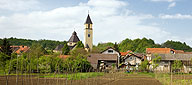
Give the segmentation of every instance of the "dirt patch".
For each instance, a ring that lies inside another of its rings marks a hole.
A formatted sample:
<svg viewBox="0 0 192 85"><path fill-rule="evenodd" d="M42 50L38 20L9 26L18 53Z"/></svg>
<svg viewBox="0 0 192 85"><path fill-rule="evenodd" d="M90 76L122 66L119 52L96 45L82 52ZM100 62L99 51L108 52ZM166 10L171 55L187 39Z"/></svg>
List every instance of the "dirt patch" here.
<svg viewBox="0 0 192 85"><path fill-rule="evenodd" d="M96 78L91 78L76 80L68 80L65 78L39 78L36 76L19 76L18 79L18 85L161 85L161 83L157 80L153 78L152 77L134 74L135 75L128 75L124 73L108 73L103 76L95 77ZM16 85L16 76L10 76L9 79L9 85ZM6 85L5 76L0 76L0 85Z"/></svg>

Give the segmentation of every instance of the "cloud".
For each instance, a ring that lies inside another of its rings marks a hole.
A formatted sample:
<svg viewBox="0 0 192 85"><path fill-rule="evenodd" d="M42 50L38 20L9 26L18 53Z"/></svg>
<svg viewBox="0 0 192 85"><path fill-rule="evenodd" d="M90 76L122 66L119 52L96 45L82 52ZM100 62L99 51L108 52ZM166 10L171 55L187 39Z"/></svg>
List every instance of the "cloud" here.
<svg viewBox="0 0 192 85"><path fill-rule="evenodd" d="M154 18L155 17L150 14L144 14L134 13L134 11L127 9L128 4L125 2L117 0L91 0L86 3L80 3L80 4L76 6L66 7L62 7L51 10L45 11L34 11L27 14L19 13L8 16L0 16L0 32L0 36L1 38L8 37L12 37L36 39L41 39L62 40L68 40L70 37L75 27L75 30L82 41L84 40L84 23L86 19L88 10L90 11L90 15L93 23L94 39L94 44L97 44L99 42L118 42L126 38L130 38L132 39L145 37L154 39L156 42L160 43L168 39L179 39L178 37L174 36L170 33L163 30L155 25L151 25L143 24L145 20Z"/></svg>
<svg viewBox="0 0 192 85"><path fill-rule="evenodd" d="M35 8L38 3L39 3L38 0L0 0L0 9L6 10L17 11L29 9Z"/></svg>
<svg viewBox="0 0 192 85"><path fill-rule="evenodd" d="M161 14L160 13L159 18L164 19L192 19L192 15L184 15L177 13L179 14L171 15L165 14Z"/></svg>
<svg viewBox="0 0 192 85"><path fill-rule="evenodd" d="M176 2L172 2L174 3L169 4L168 9L176 6Z"/></svg>
<svg viewBox="0 0 192 85"><path fill-rule="evenodd" d="M176 0L152 0L150 1L157 2L174 2Z"/></svg>

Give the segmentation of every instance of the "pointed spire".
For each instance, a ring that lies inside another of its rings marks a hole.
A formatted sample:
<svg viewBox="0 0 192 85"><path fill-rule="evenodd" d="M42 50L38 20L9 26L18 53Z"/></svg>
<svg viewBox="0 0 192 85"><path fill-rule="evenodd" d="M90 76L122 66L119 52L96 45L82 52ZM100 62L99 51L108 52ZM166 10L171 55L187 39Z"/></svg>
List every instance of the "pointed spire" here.
<svg viewBox="0 0 192 85"><path fill-rule="evenodd" d="M88 14L85 24L93 24L89 15L90 14Z"/></svg>
<svg viewBox="0 0 192 85"><path fill-rule="evenodd" d="M72 34L72 35L68 41L69 42L76 42L80 41L78 37L76 32L74 31Z"/></svg>

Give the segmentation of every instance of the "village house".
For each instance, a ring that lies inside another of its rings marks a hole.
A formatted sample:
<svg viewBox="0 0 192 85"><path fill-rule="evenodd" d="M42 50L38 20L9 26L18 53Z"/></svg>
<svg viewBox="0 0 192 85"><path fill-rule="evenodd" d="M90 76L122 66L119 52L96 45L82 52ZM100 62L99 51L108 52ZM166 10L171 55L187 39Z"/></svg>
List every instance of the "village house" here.
<svg viewBox="0 0 192 85"><path fill-rule="evenodd" d="M169 48L146 48L146 53L148 62L149 61L151 61L151 55L154 54L186 54L187 52L182 51L184 50L176 50ZM188 54L189 54L190 53L188 53Z"/></svg>
<svg viewBox="0 0 192 85"><path fill-rule="evenodd" d="M89 54L91 55L87 57L87 59L91 64L92 66L95 70L100 69L98 70L108 69L117 68L118 66L118 59L120 56L119 52L115 51L114 48L110 47L100 53L93 54Z"/></svg>
<svg viewBox="0 0 192 85"><path fill-rule="evenodd" d="M182 67L180 71L181 72L188 73L192 71L191 67L192 68L191 58L192 60L192 54L158 54L158 56L161 56L161 60L158 64L160 65L155 69L155 71L164 72L171 72L172 64L175 62L173 61L180 60L181 61L183 66ZM156 57L156 54L152 54L152 59ZM152 65L151 68L152 70Z"/></svg>
<svg viewBox="0 0 192 85"><path fill-rule="evenodd" d="M128 70L128 68L133 68L131 69L135 68L137 71L140 64L141 66L141 63L144 59L146 56L144 54L138 53L128 52L130 53L125 54L127 55L121 54L123 57L121 59L121 64L120 68L126 69L125 68Z"/></svg>
<svg viewBox="0 0 192 85"><path fill-rule="evenodd" d="M175 62L173 61L179 60L181 61L183 66L182 67L180 70L182 72L186 73L191 72L191 66L192 66L190 61L192 58L192 54L189 53L191 52L187 53L189 52L185 52L181 50L176 50L168 48L146 48L147 59L151 64L149 68L152 72L153 68L153 66L152 59L157 58L155 57L160 56L161 58L160 62L158 62L159 66L155 69L154 70L154 71L163 72L171 72L172 66L172 64Z"/></svg>
<svg viewBox="0 0 192 85"><path fill-rule="evenodd" d="M18 55L22 55L20 54L25 53L29 51L30 49L30 47L21 45L22 46L10 46L13 52L13 53L17 53Z"/></svg>

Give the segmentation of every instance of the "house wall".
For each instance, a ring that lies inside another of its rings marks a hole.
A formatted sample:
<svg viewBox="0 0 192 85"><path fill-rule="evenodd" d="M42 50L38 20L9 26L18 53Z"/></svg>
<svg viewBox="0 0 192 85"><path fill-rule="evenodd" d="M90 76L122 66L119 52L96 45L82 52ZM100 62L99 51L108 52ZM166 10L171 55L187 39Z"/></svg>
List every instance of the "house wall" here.
<svg viewBox="0 0 192 85"><path fill-rule="evenodd" d="M105 51L101 53L103 54L119 54L119 53L111 48L110 48ZM109 52L109 50L112 50L114 52Z"/></svg>
<svg viewBox="0 0 192 85"><path fill-rule="evenodd" d="M159 66L155 69L154 70L154 71L161 72L170 72L170 66L171 66L169 61L161 61L159 64L158 62ZM153 69L153 65L151 65L150 68L151 71Z"/></svg>
<svg viewBox="0 0 192 85"><path fill-rule="evenodd" d="M133 56L128 57L126 60L125 58L125 63L130 63L132 65L140 64L139 65L141 64L141 59L137 57Z"/></svg>
<svg viewBox="0 0 192 85"><path fill-rule="evenodd" d="M72 46L76 45L76 42L68 42L67 44L68 46Z"/></svg>

